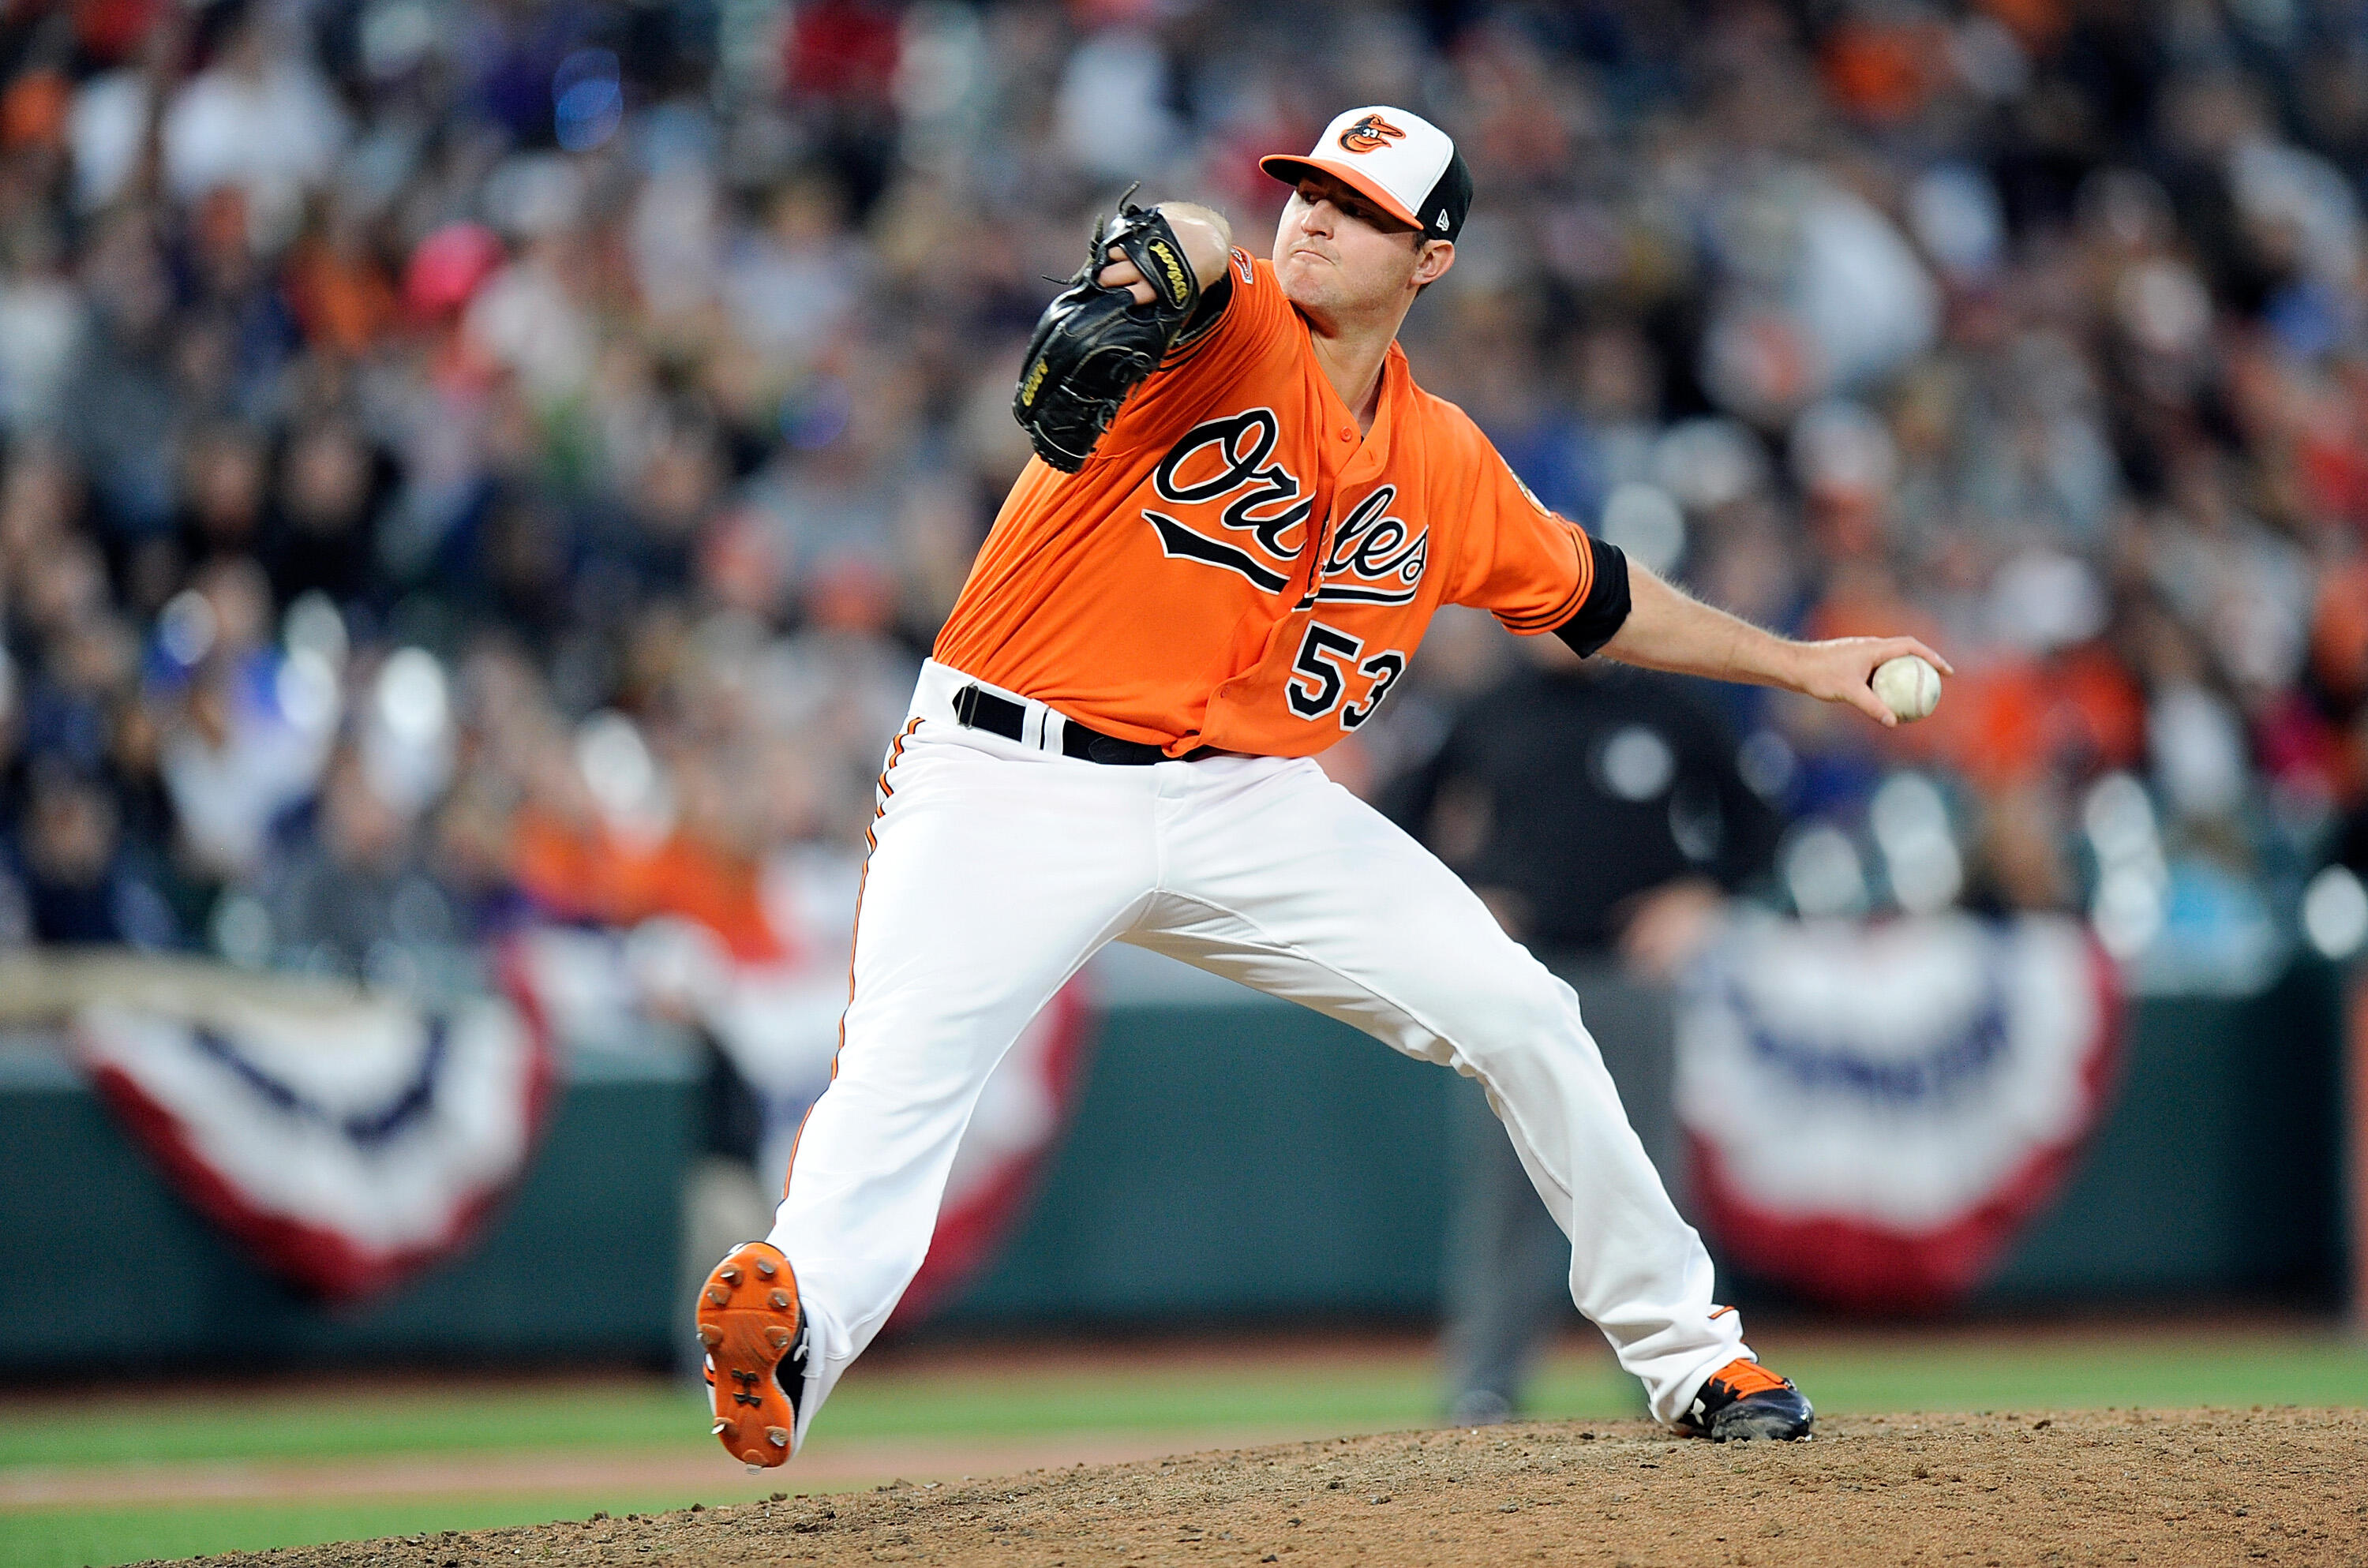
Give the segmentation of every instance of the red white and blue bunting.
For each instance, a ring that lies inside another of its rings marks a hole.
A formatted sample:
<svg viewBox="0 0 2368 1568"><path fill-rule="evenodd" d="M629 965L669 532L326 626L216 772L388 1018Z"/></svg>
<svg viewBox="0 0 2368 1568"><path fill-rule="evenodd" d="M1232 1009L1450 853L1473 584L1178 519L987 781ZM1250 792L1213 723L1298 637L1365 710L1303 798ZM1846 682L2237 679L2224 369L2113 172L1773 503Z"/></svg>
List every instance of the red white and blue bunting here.
<svg viewBox="0 0 2368 1568"><path fill-rule="evenodd" d="M2121 1010L2115 970L2081 925L2054 916L1988 922L1956 915L1873 925L1757 921L1740 925L1712 950L1679 998L1676 1107L1689 1146L1695 1208L1728 1263L1829 1304L1869 1310L1929 1310L1972 1291L2060 1185L2102 1111L2114 1076Z"/></svg>
<svg viewBox="0 0 2368 1568"><path fill-rule="evenodd" d="M355 1300L382 1291L466 1244L525 1167L550 1097L553 1062L547 1034L524 993L478 998L441 1015L400 1001L249 979L222 969L195 983L136 984L74 1013L74 1040L98 1092L190 1203L246 1244L267 1267L297 1287L328 1300Z"/></svg>

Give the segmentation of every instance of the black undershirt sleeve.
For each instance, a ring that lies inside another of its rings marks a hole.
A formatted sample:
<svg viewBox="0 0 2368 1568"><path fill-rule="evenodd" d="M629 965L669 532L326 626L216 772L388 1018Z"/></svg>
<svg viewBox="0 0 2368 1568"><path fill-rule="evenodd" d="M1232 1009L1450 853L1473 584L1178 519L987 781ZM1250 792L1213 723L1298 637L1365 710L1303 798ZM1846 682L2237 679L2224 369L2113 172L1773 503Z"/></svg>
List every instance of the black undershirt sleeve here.
<svg viewBox="0 0 2368 1568"><path fill-rule="evenodd" d="M1577 611L1554 632L1582 657L1592 655L1615 635L1630 614L1632 604L1628 566L1622 551L1587 534L1584 538L1593 560L1593 576L1588 594Z"/></svg>

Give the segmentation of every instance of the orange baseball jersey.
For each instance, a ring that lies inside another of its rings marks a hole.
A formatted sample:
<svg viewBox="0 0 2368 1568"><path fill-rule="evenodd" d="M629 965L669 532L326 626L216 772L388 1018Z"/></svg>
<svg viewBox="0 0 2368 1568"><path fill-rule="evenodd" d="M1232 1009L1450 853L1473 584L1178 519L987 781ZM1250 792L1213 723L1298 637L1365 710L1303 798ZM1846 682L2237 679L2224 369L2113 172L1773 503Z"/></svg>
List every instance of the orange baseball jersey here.
<svg viewBox="0 0 2368 1568"><path fill-rule="evenodd" d="M1201 746L1254 755L1311 756L1368 719L1404 672L1435 611L1445 603L1485 607L1516 632L1547 631L1572 617L1591 588L1592 558L1577 526L1542 506L1463 410L1417 388L1401 347L1389 347L1375 420L1365 437L1317 363L1307 331L1268 264L1233 249L1231 294L1215 325L1175 352L1129 396L1085 467L1069 476L1031 458L1004 505L934 649L935 659L975 678L1038 700L1101 732L1182 754Z"/></svg>

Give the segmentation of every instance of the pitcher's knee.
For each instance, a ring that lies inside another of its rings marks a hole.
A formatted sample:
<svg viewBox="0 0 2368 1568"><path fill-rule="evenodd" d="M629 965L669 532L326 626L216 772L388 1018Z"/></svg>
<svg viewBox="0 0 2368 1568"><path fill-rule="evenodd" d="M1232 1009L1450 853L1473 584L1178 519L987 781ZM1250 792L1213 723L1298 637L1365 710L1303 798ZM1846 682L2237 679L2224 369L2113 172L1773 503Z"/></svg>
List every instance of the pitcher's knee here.
<svg viewBox="0 0 2368 1568"><path fill-rule="evenodd" d="M1493 966L1463 977L1442 994L1440 1024L1460 1054L1481 1065L1498 1054L1589 1045L1581 1021L1576 998L1568 987L1532 960L1518 965Z"/></svg>

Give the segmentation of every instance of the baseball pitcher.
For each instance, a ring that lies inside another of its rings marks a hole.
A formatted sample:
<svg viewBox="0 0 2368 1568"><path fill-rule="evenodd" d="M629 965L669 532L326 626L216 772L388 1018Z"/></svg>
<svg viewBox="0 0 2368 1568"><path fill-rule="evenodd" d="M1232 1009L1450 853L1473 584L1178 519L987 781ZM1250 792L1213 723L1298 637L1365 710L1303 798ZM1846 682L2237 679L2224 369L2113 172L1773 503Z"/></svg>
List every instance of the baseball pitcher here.
<svg viewBox="0 0 2368 1568"><path fill-rule="evenodd" d="M1735 1312L1715 1303L1712 1264L1633 1134L1571 991L1503 933L1475 895L1418 844L1325 776L1311 758L1370 719L1406 670L1439 606L1483 606L1510 629L1647 667L1791 688L1895 722L1868 678L1889 657L1933 653L1907 637L1790 642L1690 599L1537 502L1463 411L1418 388L1395 336L1417 292L1451 268L1473 185L1451 138L1411 112L1378 106L1338 116L1309 153L1262 160L1292 191L1266 258L1235 247L1221 216L1188 204L1122 208L1098 230L1085 266L1046 310L1020 368L1013 408L1034 445L936 645L881 773L835 1076L803 1128L771 1235L736 1248L710 1275L698 1313L714 1386L715 1436L751 1465L789 1459L840 1375L878 1333L925 1256L951 1161L985 1079L1030 1017L1105 942L1132 942L1343 1019L1395 1048L1478 1079L1535 1187L1571 1242L1570 1290L1668 1425L1716 1438L1808 1437L1810 1403L1752 1358Z"/></svg>

